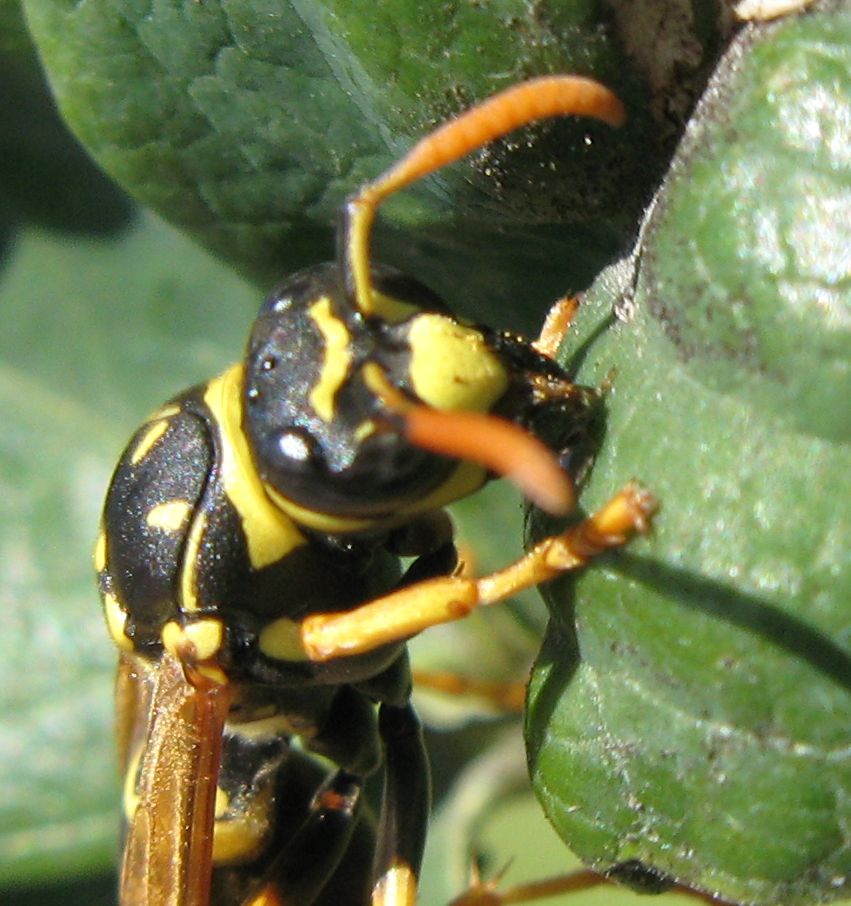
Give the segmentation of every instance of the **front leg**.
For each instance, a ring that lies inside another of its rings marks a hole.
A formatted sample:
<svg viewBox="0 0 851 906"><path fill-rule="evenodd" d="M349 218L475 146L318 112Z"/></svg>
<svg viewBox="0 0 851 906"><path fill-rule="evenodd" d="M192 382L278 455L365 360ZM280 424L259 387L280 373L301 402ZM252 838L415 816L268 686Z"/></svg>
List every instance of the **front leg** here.
<svg viewBox="0 0 851 906"><path fill-rule="evenodd" d="M646 530L657 505L651 494L630 483L609 501L601 510L559 534L545 539L508 567L478 579L464 576L439 577L411 585L350 611L314 614L299 623L282 619L274 622L263 631L275 634L279 646L285 638L287 655L316 663L371 651L379 646L404 640L431 626L464 618L475 608L500 602L522 590L582 566L599 553L624 544L634 533Z"/></svg>

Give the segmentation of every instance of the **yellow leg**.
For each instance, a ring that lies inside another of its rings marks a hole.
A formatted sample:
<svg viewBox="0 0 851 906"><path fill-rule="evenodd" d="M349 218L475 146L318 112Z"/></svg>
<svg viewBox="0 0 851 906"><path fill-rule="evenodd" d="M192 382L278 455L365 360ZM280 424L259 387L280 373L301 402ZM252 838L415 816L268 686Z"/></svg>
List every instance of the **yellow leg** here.
<svg viewBox="0 0 851 906"><path fill-rule="evenodd" d="M617 882L606 876L587 869L582 869L575 872L518 885L499 890L501 875L490 881L485 881L474 875L470 888L451 902L448 906L506 906L530 902L590 890L603 885L618 886ZM651 891L655 893L666 892L677 893L689 896L697 902L719 906L734 906L709 894L694 890L684 885L675 883L658 890Z"/></svg>
<svg viewBox="0 0 851 906"><path fill-rule="evenodd" d="M369 651L381 645L406 639L433 625L461 619L477 607L497 603L525 588L547 581L562 573L582 566L594 556L608 549L622 545L633 533L645 531L657 504L648 492L630 483L610 500L601 510L558 535L543 540L516 562L503 569L478 579L461 576L440 577L408 587L348 612L315 614L307 618L300 626L300 642L305 656L312 661L323 661Z"/></svg>
<svg viewBox="0 0 851 906"><path fill-rule="evenodd" d="M417 879L413 870L401 861L391 867L379 880L373 890L371 900L371 906L415 906L417 893Z"/></svg>
<svg viewBox="0 0 851 906"><path fill-rule="evenodd" d="M475 876L468 890L451 902L448 906L505 906L509 904L530 902L559 895L585 891L610 882L604 876L588 870L581 870L564 875L532 882L500 890L501 875L490 881L484 881Z"/></svg>
<svg viewBox="0 0 851 906"><path fill-rule="evenodd" d="M554 359L558 351L561 341L566 334L574 318L579 305L577 297L565 296L555 302L548 312L538 337L531 345L541 354L549 358Z"/></svg>
<svg viewBox="0 0 851 906"><path fill-rule="evenodd" d="M527 685L525 681L503 681L485 680L461 675L448 671L429 671L413 670L414 686L453 696L471 696L485 701L504 714L521 714L524 708Z"/></svg>

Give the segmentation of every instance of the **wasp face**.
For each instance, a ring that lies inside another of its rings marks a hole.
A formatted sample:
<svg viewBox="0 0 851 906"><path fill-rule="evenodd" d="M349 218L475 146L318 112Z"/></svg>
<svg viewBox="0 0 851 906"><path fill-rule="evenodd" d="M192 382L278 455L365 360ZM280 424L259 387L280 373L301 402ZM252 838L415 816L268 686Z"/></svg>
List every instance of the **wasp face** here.
<svg viewBox="0 0 851 906"><path fill-rule="evenodd" d="M387 409L369 375L377 366L388 385L416 399L411 380L411 326L426 312L445 319L443 304L427 288L385 267L373 271L374 288L385 303L381 316L364 316L346 299L337 265L327 264L300 272L278 287L263 304L251 334L245 365L244 398L244 426L259 475L272 494L315 512L336 516L373 519L392 514L411 501L425 496L447 478L454 461L422 450L405 440L399 415Z"/></svg>

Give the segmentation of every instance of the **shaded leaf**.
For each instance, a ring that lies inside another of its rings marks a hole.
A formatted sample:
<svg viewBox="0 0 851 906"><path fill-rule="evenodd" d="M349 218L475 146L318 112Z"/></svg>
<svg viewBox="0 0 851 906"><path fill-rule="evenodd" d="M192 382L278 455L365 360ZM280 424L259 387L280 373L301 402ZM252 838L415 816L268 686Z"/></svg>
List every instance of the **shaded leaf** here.
<svg viewBox="0 0 851 906"><path fill-rule="evenodd" d="M15 223L34 222L51 228L101 234L114 231L127 224L131 215L131 205L124 193L95 166L59 116L47 85L17 2L5 0L0 4L0 81L4 89L0 93L0 239L10 236Z"/></svg>
<svg viewBox="0 0 851 906"><path fill-rule="evenodd" d="M585 285L632 232L639 211L655 184L696 92L717 53L729 23L708 0L681 3L681 31L641 19L647 38L668 49L653 60L640 51L642 30L595 4L527 3L509 0L494 5L389 3L233 0L198 3L164 0L141 6L124 0L26 0L29 18L65 115L105 168L137 197L189 231L265 287L306 262L330 256L336 211L344 196L387 166L431 126L491 92L538 72L571 71L597 75L625 97L632 111L627 127L619 132L588 122L551 122L500 143L388 207L389 220L405 227L385 230L380 256L418 274L464 312L510 325L533 325L548 302L570 287ZM470 256L480 262L475 284L467 279ZM673 70L689 75L674 84Z"/></svg>

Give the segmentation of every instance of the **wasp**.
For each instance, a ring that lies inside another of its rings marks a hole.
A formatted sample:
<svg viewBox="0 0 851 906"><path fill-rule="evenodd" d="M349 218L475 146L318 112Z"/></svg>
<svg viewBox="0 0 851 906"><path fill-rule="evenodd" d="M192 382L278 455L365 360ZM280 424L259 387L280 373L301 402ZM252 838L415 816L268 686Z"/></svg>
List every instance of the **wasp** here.
<svg viewBox="0 0 851 906"><path fill-rule="evenodd" d="M625 114L618 98L594 80L550 75L508 89L433 131L390 169L346 200L341 209L336 260L298 272L278 286L261 305L242 362L163 404L134 435L117 465L107 494L95 558L106 623L119 652L117 693L119 754L124 771L124 838L120 885L121 906L269 906L315 902L407 906L414 904L429 809L429 772L420 724L412 706L406 640L432 625L454 620L581 565L646 527L655 505L650 494L631 483L594 514L538 544L510 566L479 578L460 572L446 505L475 492L493 477L508 476L538 505L556 514L574 506L573 481L535 430L554 411L581 427L598 402L599 391L575 385L553 359L558 315L537 344L459 319L423 284L370 260L370 232L378 207L389 195L525 123L558 115L587 115L617 126ZM366 819L364 783L381 777L380 813L374 829ZM403 573L399 557L415 558Z"/></svg>

